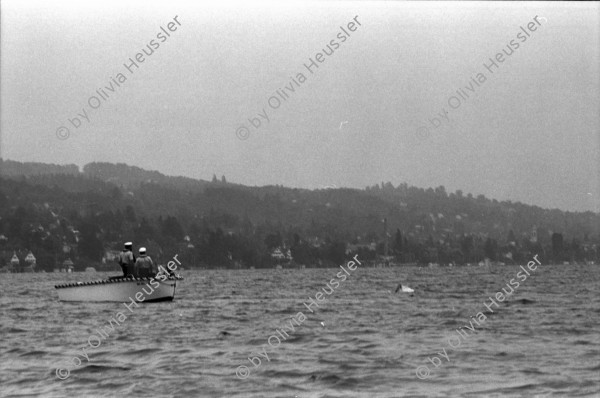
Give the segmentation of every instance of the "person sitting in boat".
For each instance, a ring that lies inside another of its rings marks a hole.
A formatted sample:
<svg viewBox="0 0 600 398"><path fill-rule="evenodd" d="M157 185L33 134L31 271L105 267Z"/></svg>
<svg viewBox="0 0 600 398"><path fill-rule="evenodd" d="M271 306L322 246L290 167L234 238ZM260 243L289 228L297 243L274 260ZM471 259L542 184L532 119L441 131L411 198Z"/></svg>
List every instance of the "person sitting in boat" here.
<svg viewBox="0 0 600 398"><path fill-rule="evenodd" d="M124 277L131 275L133 275L134 271L134 267L136 259L132 251L132 242L125 242L123 251L119 255L119 264L122 268Z"/></svg>
<svg viewBox="0 0 600 398"><path fill-rule="evenodd" d="M134 275L137 277L144 278L144 277L149 278L153 277L156 273L154 269L154 264L152 260L146 253L146 248L143 247L139 249L139 256L135 263L135 271Z"/></svg>

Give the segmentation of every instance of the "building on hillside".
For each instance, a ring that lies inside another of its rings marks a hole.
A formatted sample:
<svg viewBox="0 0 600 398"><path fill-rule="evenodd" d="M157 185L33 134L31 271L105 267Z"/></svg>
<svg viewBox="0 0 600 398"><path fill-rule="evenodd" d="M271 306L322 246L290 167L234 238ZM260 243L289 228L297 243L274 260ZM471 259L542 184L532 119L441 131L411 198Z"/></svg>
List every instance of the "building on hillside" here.
<svg viewBox="0 0 600 398"><path fill-rule="evenodd" d="M117 262L118 260L120 251L116 250L114 250L106 249L102 258L102 263L104 264L108 263Z"/></svg>
<svg viewBox="0 0 600 398"><path fill-rule="evenodd" d="M16 253L17 252L14 252L9 264L9 271L14 273L15 272L20 272L18 271L20 268L20 261Z"/></svg>
<svg viewBox="0 0 600 398"><path fill-rule="evenodd" d="M325 242L324 240L320 238L315 236L316 237L310 237L306 238L306 243L307 241L308 245L315 248L319 248L325 244Z"/></svg>
<svg viewBox="0 0 600 398"><path fill-rule="evenodd" d="M374 242L370 242L372 243L347 244L346 247L345 254L348 256L352 254L355 254L359 252L359 250L372 251L376 251L378 245Z"/></svg>
<svg viewBox="0 0 600 398"><path fill-rule="evenodd" d="M66 272L70 273L73 272L74 268L74 264L72 260L69 258L67 258L62 264L61 272Z"/></svg>
<svg viewBox="0 0 600 398"><path fill-rule="evenodd" d="M274 249L272 253L271 252L271 257L276 260L281 260L282 262L285 258L285 256L279 247L275 249Z"/></svg>
<svg viewBox="0 0 600 398"><path fill-rule="evenodd" d="M537 227L534 225L531 232L529 236L530 238L530 242L533 243L537 243L538 241L538 236Z"/></svg>
<svg viewBox="0 0 600 398"><path fill-rule="evenodd" d="M35 272L36 266L37 266L36 259L32 252L30 250L29 252L25 258L24 261L26 265L24 268L24 272Z"/></svg>
<svg viewBox="0 0 600 398"><path fill-rule="evenodd" d="M290 249L287 249L278 247L272 251L271 256L277 263L290 262L293 260Z"/></svg>

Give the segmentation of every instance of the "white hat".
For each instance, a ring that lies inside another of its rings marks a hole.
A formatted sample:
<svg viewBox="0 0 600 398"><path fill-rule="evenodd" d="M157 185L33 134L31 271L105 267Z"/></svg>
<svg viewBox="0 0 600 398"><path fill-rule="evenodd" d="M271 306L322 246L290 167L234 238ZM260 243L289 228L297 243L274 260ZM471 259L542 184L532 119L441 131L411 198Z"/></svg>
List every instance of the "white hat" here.
<svg viewBox="0 0 600 398"><path fill-rule="evenodd" d="M139 253L144 253L146 252L146 248L145 247L141 247L139 250Z"/></svg>
<svg viewBox="0 0 600 398"><path fill-rule="evenodd" d="M126 246L132 246L132 242L127 242L123 245Z"/></svg>

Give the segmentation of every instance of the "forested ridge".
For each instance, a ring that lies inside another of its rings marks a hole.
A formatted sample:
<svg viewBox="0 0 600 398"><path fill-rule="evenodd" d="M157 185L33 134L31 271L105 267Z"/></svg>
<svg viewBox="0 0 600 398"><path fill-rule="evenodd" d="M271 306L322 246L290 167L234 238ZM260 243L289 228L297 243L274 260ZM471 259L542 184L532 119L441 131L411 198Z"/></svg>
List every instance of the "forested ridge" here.
<svg viewBox="0 0 600 398"><path fill-rule="evenodd" d="M600 215L590 212L570 212L464 194L460 190L449 194L443 186L426 189L385 182L362 189L332 189L310 190L276 186L250 187L228 182L225 176L206 181L183 177L174 177L123 164L90 163L81 170L75 165L53 165L0 160L0 267L6 265L15 251L21 258L31 250L37 259L39 269L51 270L67 258L73 259L77 270L92 266L115 269L114 263L100 264L109 251L120 250L124 241L133 241L136 247L145 246L153 258L163 261L177 254L190 267L271 267L277 263L283 266L330 266L341 263L352 253L359 253L365 260L374 260L383 253L386 239L389 245L389 254L396 263L475 263L487 259L503 263L522 262L539 253L545 261L577 263L599 261L600 233ZM383 219L387 220L387 240L384 235Z"/></svg>

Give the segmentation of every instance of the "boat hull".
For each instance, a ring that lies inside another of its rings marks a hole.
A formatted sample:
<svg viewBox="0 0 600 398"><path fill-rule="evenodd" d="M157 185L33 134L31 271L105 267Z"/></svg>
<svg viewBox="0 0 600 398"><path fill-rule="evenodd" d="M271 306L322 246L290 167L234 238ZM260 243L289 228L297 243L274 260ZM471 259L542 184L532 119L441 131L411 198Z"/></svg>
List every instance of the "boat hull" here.
<svg viewBox="0 0 600 398"><path fill-rule="evenodd" d="M154 280L152 285L150 284L151 278L121 278L88 282L79 282L55 286L58 292L59 301L78 302L129 302L132 300L139 302L149 302L170 301L174 299L177 280L182 278L170 278L164 281ZM158 287L154 286L158 283ZM139 298L136 298L136 293Z"/></svg>

